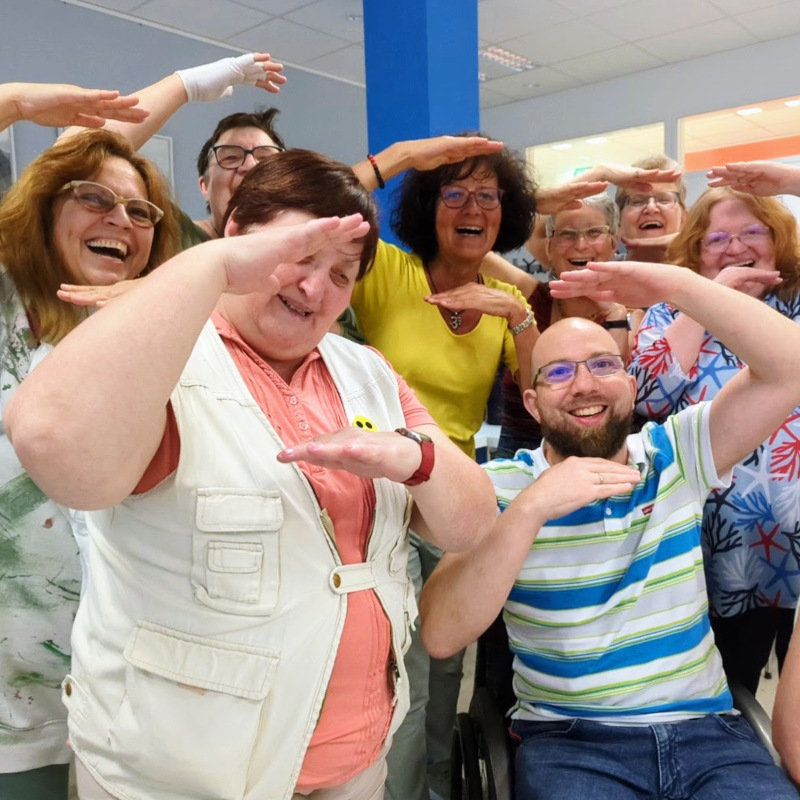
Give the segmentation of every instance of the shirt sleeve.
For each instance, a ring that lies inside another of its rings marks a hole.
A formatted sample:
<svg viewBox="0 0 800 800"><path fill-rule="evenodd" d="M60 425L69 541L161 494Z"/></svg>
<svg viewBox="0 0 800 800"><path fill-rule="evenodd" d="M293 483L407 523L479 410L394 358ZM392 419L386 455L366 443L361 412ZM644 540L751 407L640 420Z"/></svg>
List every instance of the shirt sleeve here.
<svg viewBox="0 0 800 800"><path fill-rule="evenodd" d="M627 371L637 380L636 412L649 420L662 421L677 409L686 389L691 383L691 377L683 371L666 338L666 331L679 313L664 303L649 307L641 324Z"/></svg>
<svg viewBox="0 0 800 800"><path fill-rule="evenodd" d="M164 433L159 447L132 494L136 495L143 494L151 490L177 470L180 454L180 436L171 401L167 407L167 418Z"/></svg>

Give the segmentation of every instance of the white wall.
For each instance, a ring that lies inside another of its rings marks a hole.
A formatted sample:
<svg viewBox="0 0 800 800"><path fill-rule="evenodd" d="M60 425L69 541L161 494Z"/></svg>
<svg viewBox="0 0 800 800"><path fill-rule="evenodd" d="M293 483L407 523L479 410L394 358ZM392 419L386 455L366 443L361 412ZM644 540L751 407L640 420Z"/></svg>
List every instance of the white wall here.
<svg viewBox="0 0 800 800"><path fill-rule="evenodd" d="M192 66L232 55L236 52L57 0L2 0L0 31L0 82L30 81L74 83L93 88L111 88L128 94L182 67ZM238 88L232 97L215 103L184 106L160 132L173 137L175 187L180 205L192 216L204 216L202 199L197 188L196 155L220 118L233 112L274 105L282 109L276 127L289 145L314 149L351 164L362 159L367 148L365 92L362 88L287 67L288 82L278 96L252 88ZM55 140L55 133L27 122L13 126L18 167L22 167ZM265 42L264 51L275 43Z"/></svg>
<svg viewBox="0 0 800 800"><path fill-rule="evenodd" d="M800 35L785 38L653 69L607 81L550 94L542 97L485 110L482 115L482 129L520 151L527 146L662 121L666 122L666 152L673 157L677 157L677 121L681 117L800 93L800 71L798 63Z"/></svg>

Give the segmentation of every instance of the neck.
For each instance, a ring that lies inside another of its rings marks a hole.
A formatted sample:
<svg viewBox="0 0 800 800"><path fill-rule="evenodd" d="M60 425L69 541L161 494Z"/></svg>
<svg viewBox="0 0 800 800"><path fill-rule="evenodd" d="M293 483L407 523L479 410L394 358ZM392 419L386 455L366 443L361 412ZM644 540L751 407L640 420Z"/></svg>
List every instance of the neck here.
<svg viewBox="0 0 800 800"><path fill-rule="evenodd" d="M209 218L204 220L195 220L194 223L196 225L206 232L212 239L217 239L222 237L214 225L212 219Z"/></svg>
<svg viewBox="0 0 800 800"><path fill-rule="evenodd" d="M439 293L462 285L474 282L479 274L480 262L464 262L453 259L447 259L440 254L427 265L427 269L434 279Z"/></svg>

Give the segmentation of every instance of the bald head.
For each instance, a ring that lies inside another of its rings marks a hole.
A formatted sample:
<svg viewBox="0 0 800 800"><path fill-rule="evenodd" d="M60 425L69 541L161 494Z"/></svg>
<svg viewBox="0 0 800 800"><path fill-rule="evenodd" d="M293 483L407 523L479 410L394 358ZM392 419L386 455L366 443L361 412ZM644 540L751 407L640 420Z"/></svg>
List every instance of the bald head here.
<svg viewBox="0 0 800 800"><path fill-rule="evenodd" d="M620 354L619 348L610 333L598 324L584 318L570 317L555 322L540 335L533 349L532 356L532 373L534 377L542 366L558 360L580 361L595 355L606 353Z"/></svg>

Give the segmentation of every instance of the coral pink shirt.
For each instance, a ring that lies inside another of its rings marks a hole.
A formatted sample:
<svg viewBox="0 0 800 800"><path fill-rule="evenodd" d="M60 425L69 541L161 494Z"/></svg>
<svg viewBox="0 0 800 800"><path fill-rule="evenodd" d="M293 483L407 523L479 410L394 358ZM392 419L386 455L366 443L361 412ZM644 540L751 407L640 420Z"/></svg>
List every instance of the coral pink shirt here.
<svg viewBox="0 0 800 800"><path fill-rule="evenodd" d="M340 785L368 767L375 760L386 737L391 718L393 691L389 662L390 650L390 627L376 594L372 590L350 593L344 628L320 717L310 742L296 789L303 791ZM287 384L238 334L219 314L211 317L251 394L287 447L350 425L332 379L317 349L309 354ZM326 508L334 526L337 547L343 564L363 562L375 499L371 481L342 470L330 470L299 461L298 465L312 486L321 508ZM181 447L174 417L170 410L167 428L160 447L134 493L146 492L170 475L177 467ZM436 423L401 377L397 376L402 406L407 427Z"/></svg>

